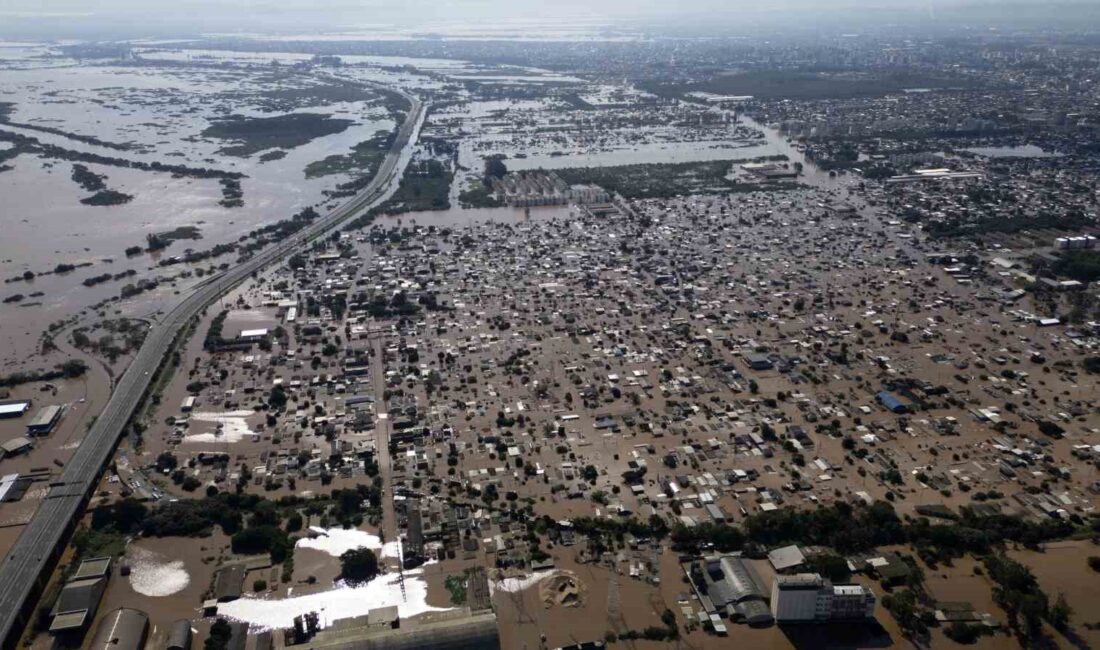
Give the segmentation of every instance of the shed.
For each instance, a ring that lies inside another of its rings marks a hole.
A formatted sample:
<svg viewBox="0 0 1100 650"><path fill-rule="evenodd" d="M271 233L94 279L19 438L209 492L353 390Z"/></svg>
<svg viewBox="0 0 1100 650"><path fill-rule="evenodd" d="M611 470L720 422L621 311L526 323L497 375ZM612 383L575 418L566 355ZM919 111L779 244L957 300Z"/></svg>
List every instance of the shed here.
<svg viewBox="0 0 1100 650"><path fill-rule="evenodd" d="M804 555L796 545L791 545L772 550L768 555L768 559L776 571L781 571L802 565L805 561Z"/></svg>
<svg viewBox="0 0 1100 650"><path fill-rule="evenodd" d="M28 438L20 436L0 444L0 458L15 456L28 450L33 446L33 442Z"/></svg>

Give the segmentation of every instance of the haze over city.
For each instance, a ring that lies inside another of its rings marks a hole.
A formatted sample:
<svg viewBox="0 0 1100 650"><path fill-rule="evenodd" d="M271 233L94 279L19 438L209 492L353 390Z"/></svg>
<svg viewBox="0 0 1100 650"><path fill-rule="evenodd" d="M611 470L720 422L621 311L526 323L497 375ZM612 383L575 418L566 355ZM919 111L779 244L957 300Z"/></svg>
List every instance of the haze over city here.
<svg viewBox="0 0 1100 650"><path fill-rule="evenodd" d="M257 30L290 33L312 30L344 32L375 31L444 36L454 32L492 34L498 29L518 24L537 29L541 26L599 27L606 30L636 29L655 37L675 35L748 36L763 28L780 37L785 29L796 32L849 28L866 29L906 27L933 31L993 27L1011 28L1082 27L1082 19L1095 23L1099 10L1090 0L1056 0L1052 3L1027 0L834 0L819 2L808 0L780 0L768 3L708 0L669 3L653 0L584 2L580 0L564 0L549 8L537 1L463 0L448 2L331 2L319 11L314 2L251 0L230 3L222 0L186 0L170 3L151 3L126 0L108 0L91 4L70 0L56 0L45 4L26 0L7 0L0 8L6 24L0 26L0 34L80 35L87 38L136 38L167 35L193 35L210 32L246 33Z"/></svg>
<svg viewBox="0 0 1100 650"><path fill-rule="evenodd" d="M551 649L1085 648L1100 644L1100 386L1100 4L1082 0L595 1L457 0L453 2L0 0L0 635L2 650Z"/></svg>

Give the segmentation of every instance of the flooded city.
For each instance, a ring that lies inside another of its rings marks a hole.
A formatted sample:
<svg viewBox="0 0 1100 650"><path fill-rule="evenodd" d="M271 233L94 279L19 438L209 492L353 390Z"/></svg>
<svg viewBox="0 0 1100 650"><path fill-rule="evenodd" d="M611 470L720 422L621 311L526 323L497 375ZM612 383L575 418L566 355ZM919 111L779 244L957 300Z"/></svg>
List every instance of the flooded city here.
<svg viewBox="0 0 1100 650"><path fill-rule="evenodd" d="M13 15L26 36L0 28L0 277L0 615L6 648L269 650L273 648L675 648L1089 647L1100 642L1100 610L1091 597L1100 574L1100 386L1100 266L1094 65L1100 46L1092 32L995 28L1001 18L963 1L951 26L885 22L863 32L863 17L845 13L805 34L782 22L758 29L573 19L349 23L318 29L306 19L280 29L131 30L90 38L36 36L45 24L78 24L93 17ZM151 7L150 24L187 22Z"/></svg>

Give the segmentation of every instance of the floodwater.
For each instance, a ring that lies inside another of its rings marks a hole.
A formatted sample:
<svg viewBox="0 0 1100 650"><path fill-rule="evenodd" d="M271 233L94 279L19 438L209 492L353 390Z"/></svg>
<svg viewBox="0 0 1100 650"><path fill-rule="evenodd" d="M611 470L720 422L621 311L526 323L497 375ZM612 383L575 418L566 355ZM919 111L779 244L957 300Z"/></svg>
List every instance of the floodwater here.
<svg viewBox="0 0 1100 650"><path fill-rule="evenodd" d="M123 256L125 248L144 244L147 235L185 226L198 226L203 240L174 242L164 254L175 255L232 241L261 225L287 218L302 208L327 203L324 191L355 176L352 172L307 180L304 170L309 163L349 151L352 146L396 125L381 105L371 101L318 103L286 112L313 112L355 121L349 129L288 150L282 159L264 162L258 154L246 159L216 153L232 142L201 137L211 120L233 113L249 116L272 115L265 93L313 87L318 81L266 70L161 69L141 67L75 66L0 70L0 101L15 102L12 121L58 129L133 148L123 150L5 124L2 128L71 150L142 162L158 162L241 172L245 206L233 209L218 205L223 196L217 179L174 178L172 174L86 163L91 172L106 176L106 187L134 196L131 202L115 206L85 206L79 201L90 195L71 180L72 163L25 154L6 163L14 169L0 173L1 224L6 236L0 263L0 280L31 271L39 275L60 263L93 265L62 275L39 276L31 283L9 283L0 288L4 298L19 293L28 297L20 304L5 304L0 310L0 329L18 338L5 348L1 362L17 362L33 350L33 340L45 326L119 293L122 286L150 276L163 277L180 273L184 267L157 270L158 255ZM166 287L126 302L124 315L145 317L173 303L177 291L198 280L193 278L175 287ZM81 283L87 277L133 270L138 275L88 288ZM8 57L24 51L9 47L2 52ZM232 261L232 254L213 263Z"/></svg>
<svg viewBox="0 0 1100 650"><path fill-rule="evenodd" d="M599 167L643 164L697 162L717 160L746 159L775 155L776 147L770 142L738 142L704 141L700 142L656 142L592 153L580 151L557 156L549 154L532 154L524 158L511 158L506 161L510 170L557 169L577 167Z"/></svg>

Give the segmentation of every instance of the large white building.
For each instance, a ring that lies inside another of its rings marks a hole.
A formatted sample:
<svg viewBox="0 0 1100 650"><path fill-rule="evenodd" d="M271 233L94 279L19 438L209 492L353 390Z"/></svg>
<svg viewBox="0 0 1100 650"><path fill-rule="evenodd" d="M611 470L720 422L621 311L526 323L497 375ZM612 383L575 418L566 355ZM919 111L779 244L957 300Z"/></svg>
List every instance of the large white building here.
<svg viewBox="0 0 1100 650"><path fill-rule="evenodd" d="M777 576L772 586L771 603L772 613L777 623L816 622L873 618L877 599L871 590L861 585L836 585L816 574L803 573L786 576Z"/></svg>

